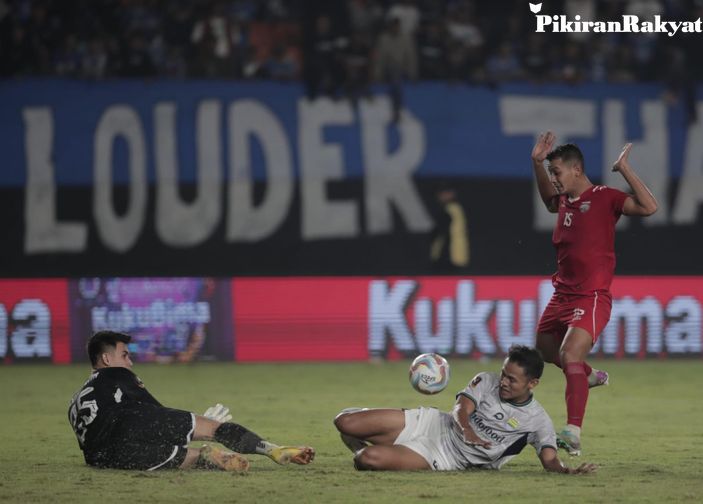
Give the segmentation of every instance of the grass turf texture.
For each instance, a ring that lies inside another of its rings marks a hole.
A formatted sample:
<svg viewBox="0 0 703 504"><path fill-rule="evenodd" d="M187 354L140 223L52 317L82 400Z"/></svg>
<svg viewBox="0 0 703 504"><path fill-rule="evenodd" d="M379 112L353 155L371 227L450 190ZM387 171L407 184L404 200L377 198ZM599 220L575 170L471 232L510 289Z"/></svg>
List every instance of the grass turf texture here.
<svg viewBox="0 0 703 504"><path fill-rule="evenodd" d="M278 466L266 458L251 455L251 472L245 476L201 470L186 471L136 472L93 469L85 466L65 413L70 398L88 376L87 366L16 365L0 367L0 502L149 502L160 501L289 503L294 502L579 502L699 502L703 491L702 469L703 463L703 362L699 360L592 362L610 371L612 385L591 391L583 438L584 456L573 459L560 452L568 465L591 461L600 465L598 474L575 477L544 473L530 445L501 471L375 473L354 471L350 453L340 441L331 421L336 413L347 406L392 407L436 406L447 411L453 405L453 396L478 371L500 369L500 361L483 362L452 360L452 379L447 390L435 396L422 396L411 389L407 379L407 363L357 364L205 364L172 366L138 365L134 369L152 393L165 405L200 412L218 401L230 406L235 420L274 442L284 444L310 444L317 449L317 459L309 466ZM536 393L559 429L564 422L563 375L554 366L548 366Z"/></svg>

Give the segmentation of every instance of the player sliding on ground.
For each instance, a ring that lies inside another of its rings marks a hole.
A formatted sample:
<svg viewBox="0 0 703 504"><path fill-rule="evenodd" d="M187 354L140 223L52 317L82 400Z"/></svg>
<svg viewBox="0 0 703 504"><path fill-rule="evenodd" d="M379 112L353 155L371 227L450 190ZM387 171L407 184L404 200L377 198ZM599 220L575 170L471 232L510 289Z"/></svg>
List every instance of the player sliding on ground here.
<svg viewBox="0 0 703 504"><path fill-rule="evenodd" d="M534 447L543 466L548 471L571 474L591 473L597 469L594 464L583 464L577 468L569 468L560 461L557 454L556 437L551 419L533 396L532 392L539 382L545 363L537 350L524 346L514 346L510 350L500 373L480 373L458 394L452 413L442 412L434 408L403 409L370 409L350 408L341 412L334 421L343 441L355 454L354 459L355 467L360 470L434 470L443 471L475 468L498 469L519 453L529 443Z"/></svg>
<svg viewBox="0 0 703 504"><path fill-rule="evenodd" d="M203 416L162 406L146 389L140 379L131 371L132 363L128 347L131 337L125 334L102 330L91 337L87 348L93 371L89 379L74 396L69 407L69 419L87 464L105 468L147 470L170 468L186 469L196 467L245 472L249 466L249 461L239 453L265 455L280 464L294 463L303 465L311 462L316 452L310 447L279 446L268 442L239 424L230 422L229 410L220 404L207 410ZM207 444L199 448L191 448L187 446L191 440L215 441L227 447L230 451Z"/></svg>
<svg viewBox="0 0 703 504"><path fill-rule="evenodd" d="M579 148L572 144L561 145L552 150L555 140L554 133L548 132L540 136L532 152L533 168L541 198L549 211L558 214L552 238L557 254L558 271L551 278L555 291L538 324L536 342L545 360L561 368L566 378L567 425L558 435L558 444L572 455L581 455L581 430L590 388L608 384L608 373L591 368L585 360L610 318L612 299L610 289L615 267L615 226L621 214L632 216L649 216L657 210L657 202L650 191L634 172L627 159L633 144L625 145L612 170L621 173L631 188L633 195L601 185L592 184L585 173L583 156ZM549 162L548 173L544 168L545 159Z"/></svg>

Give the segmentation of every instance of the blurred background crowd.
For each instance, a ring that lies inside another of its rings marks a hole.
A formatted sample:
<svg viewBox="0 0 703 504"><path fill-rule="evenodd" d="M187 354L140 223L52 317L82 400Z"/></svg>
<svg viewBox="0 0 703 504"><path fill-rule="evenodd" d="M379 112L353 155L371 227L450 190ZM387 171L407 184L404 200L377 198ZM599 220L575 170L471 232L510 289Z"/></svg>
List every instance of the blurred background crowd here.
<svg viewBox="0 0 703 504"><path fill-rule="evenodd" d="M664 82L673 99L690 94L696 82L703 80L703 54L700 34L647 34L535 33L535 20L525 0L132 0L0 0L0 77L54 76L89 79L124 77L194 78L302 80L310 97L320 94L357 97L367 92L370 83L421 80L444 80L488 86L519 79L540 82ZM703 16L703 0L544 0L542 13L566 15L571 20L577 13L585 20L619 20L622 14L635 14L644 20L658 14L669 20L694 20Z"/></svg>

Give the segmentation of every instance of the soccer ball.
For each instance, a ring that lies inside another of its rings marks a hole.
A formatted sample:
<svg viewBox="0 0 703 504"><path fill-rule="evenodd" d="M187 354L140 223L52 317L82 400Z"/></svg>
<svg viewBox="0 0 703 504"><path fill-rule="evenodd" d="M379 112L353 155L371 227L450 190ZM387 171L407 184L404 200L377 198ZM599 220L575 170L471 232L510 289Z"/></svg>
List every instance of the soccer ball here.
<svg viewBox="0 0 703 504"><path fill-rule="evenodd" d="M440 355L435 353L426 353L420 355L413 360L409 370L409 379L411 384L415 390L421 393L430 395L438 393L445 389L450 379L450 368L446 359Z"/></svg>

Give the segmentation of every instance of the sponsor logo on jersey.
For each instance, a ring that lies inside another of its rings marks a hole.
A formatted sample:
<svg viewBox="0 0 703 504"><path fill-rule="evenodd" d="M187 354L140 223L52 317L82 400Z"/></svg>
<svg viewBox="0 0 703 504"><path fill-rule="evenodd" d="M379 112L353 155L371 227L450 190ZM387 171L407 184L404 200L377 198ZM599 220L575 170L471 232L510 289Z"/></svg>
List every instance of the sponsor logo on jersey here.
<svg viewBox="0 0 703 504"><path fill-rule="evenodd" d="M476 376L472 381L470 385L471 387L475 387L480 383L482 379L480 376Z"/></svg>
<svg viewBox="0 0 703 504"><path fill-rule="evenodd" d="M589 201L585 201L580 205L579 209L581 213L586 213L590 208L591 202Z"/></svg>
<svg viewBox="0 0 703 504"><path fill-rule="evenodd" d="M493 416L498 420L502 420L504 418L504 414L500 412L497 413Z"/></svg>
<svg viewBox="0 0 703 504"><path fill-rule="evenodd" d="M505 435L502 435L494 430L490 425L486 424L482 418L478 416L476 412L471 415L471 419L474 425L474 429L488 437L492 441L496 443L501 443L505 441Z"/></svg>
<svg viewBox="0 0 703 504"><path fill-rule="evenodd" d="M517 429L519 425L519 421L516 418L512 417L507 420L507 424L511 426L512 428Z"/></svg>

